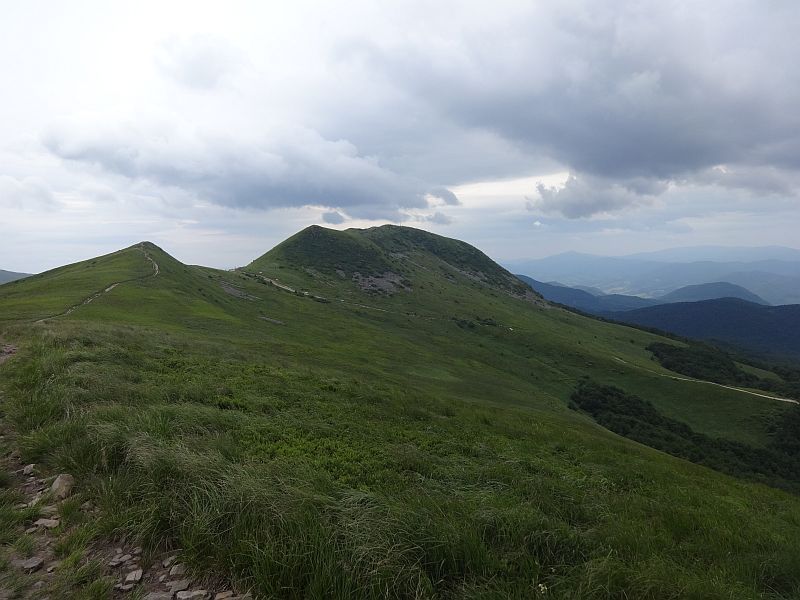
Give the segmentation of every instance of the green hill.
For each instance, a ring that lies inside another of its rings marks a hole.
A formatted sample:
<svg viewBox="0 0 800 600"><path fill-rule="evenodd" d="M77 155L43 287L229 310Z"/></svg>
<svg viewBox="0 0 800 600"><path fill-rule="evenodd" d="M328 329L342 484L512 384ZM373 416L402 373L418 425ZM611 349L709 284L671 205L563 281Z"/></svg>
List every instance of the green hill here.
<svg viewBox="0 0 800 600"><path fill-rule="evenodd" d="M721 440L773 453L776 427L794 406L700 382L675 380L646 350L659 336L577 315L548 304L474 247L409 228L383 227L339 232L318 228L304 230L241 270L229 272L184 265L148 243L0 287L0 336L19 351L0 367L4 418L24 460L77 476L81 500L90 499L101 509L94 519L65 529L62 540L75 586L90 585L80 558L93 542L110 534L127 536L146 548L181 548L190 567L235 581L264 598L789 598L800 595L800 499L757 468L741 480L636 443L597 425L590 414L569 405L584 380L626 391L616 406L647 406L647 436L660 436L660 427L681 428L681 441L697 434L716 453Z"/></svg>

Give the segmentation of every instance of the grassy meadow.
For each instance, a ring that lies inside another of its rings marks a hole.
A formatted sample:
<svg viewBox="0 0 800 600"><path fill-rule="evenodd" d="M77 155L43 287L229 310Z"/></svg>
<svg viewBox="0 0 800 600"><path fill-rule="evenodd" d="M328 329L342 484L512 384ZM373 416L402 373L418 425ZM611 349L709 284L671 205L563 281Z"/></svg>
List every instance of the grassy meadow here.
<svg viewBox="0 0 800 600"><path fill-rule="evenodd" d="M101 507L97 522L79 524L75 552L99 536L128 536L148 548L181 548L193 566L251 586L259 598L608 598L787 599L800 597L800 497L733 478L622 438L568 407L570 395L585 377L647 399L660 413L703 434L758 446L769 443L769 426L791 406L720 388L672 380L646 349L659 336L577 315L522 297L514 283L464 246L408 237L392 227L343 244L328 239L323 246L341 250L313 269L315 246L302 237L234 273L183 265L152 245L144 247L159 266L158 276L139 246L0 288L0 336L20 352L0 367L3 418L25 460L77 476L80 494ZM355 252L360 270L396 269L409 285L389 295L361 290L344 267ZM66 316L51 318L115 282L125 282ZM297 290L293 293L272 285L265 277Z"/></svg>

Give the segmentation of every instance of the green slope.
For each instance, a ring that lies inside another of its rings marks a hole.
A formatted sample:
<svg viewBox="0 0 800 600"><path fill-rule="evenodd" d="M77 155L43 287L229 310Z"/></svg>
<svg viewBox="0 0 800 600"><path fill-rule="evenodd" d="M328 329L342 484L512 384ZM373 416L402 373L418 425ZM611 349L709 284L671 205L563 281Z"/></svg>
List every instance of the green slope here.
<svg viewBox="0 0 800 600"><path fill-rule="evenodd" d="M729 390L669 379L645 349L657 336L552 308L481 253L465 244L403 227L356 231L305 230L236 273L185 266L151 245L138 246L0 288L0 332L21 350L0 368L7 420L14 425L25 458L77 474L82 488L102 506L105 526L137 536L144 544L169 543L184 548L196 565L245 581L266 597L529 598L544 594L558 598L791 598L800 593L800 499L784 492L737 480L620 438L567 407L570 395L585 375L645 398L666 415L703 433L760 446L769 442L769 427L789 406ZM84 305L86 297L123 282Z"/></svg>

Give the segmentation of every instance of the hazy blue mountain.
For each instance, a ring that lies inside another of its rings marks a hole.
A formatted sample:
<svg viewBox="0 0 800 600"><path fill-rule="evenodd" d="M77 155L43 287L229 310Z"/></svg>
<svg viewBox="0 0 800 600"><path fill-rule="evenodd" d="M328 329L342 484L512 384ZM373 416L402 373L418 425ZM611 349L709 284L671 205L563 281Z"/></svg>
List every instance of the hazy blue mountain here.
<svg viewBox="0 0 800 600"><path fill-rule="evenodd" d="M24 278L31 275L24 273L20 273L2 270L0 268L0 284L6 283L12 281Z"/></svg>
<svg viewBox="0 0 800 600"><path fill-rule="evenodd" d="M656 299L663 303L692 302L723 298L737 298L758 304L766 305L770 304L760 297L741 286L726 282L715 282L703 284L685 286Z"/></svg>
<svg viewBox="0 0 800 600"><path fill-rule="evenodd" d="M661 330L696 339L723 342L755 353L777 357L800 358L800 305L765 306L739 299L724 298L697 302L663 304L624 312L611 313L607 316L616 320Z"/></svg>
<svg viewBox="0 0 800 600"><path fill-rule="evenodd" d="M607 294L595 295L585 290L552 283L546 283L538 281L524 275L516 275L522 280L543 296L546 300L575 308L593 314L602 314L612 311L623 311L657 304L656 300L617 294Z"/></svg>
<svg viewBox="0 0 800 600"><path fill-rule="evenodd" d="M723 281L744 287L770 304L787 304L800 303L800 261L769 259L746 261L722 262L708 261L682 262L666 262L633 257L604 257L571 252L540 259L510 263L513 272L524 274L538 281L557 281L570 287L597 288L608 294L618 294L658 298L682 287ZM792 256L792 249L780 249L784 256ZM767 255L765 251L755 253L756 257ZM769 250L775 254L780 252Z"/></svg>
<svg viewBox="0 0 800 600"><path fill-rule="evenodd" d="M652 252L637 253L624 256L624 258L639 260L665 262L697 262L701 261L724 262L750 262L768 260L772 260L796 262L800 261L800 249L778 246L756 247L706 246L695 246L666 249Z"/></svg>

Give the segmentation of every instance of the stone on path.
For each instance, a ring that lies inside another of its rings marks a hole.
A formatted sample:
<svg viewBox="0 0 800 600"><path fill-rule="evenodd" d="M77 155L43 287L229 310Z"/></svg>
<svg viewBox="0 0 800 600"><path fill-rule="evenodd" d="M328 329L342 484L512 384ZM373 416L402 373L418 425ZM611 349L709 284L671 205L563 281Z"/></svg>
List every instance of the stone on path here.
<svg viewBox="0 0 800 600"><path fill-rule="evenodd" d="M43 527L48 529L52 529L58 527L61 522L57 519L41 518L36 521L32 524L36 527Z"/></svg>
<svg viewBox="0 0 800 600"><path fill-rule="evenodd" d="M30 572L38 570L42 565L45 561L40 557L32 557L25 560L15 561L15 563L18 567Z"/></svg>
<svg viewBox="0 0 800 600"><path fill-rule="evenodd" d="M126 577L125 582L128 583L137 582L141 580L143 573L142 569L137 569L130 572Z"/></svg>
<svg viewBox="0 0 800 600"><path fill-rule="evenodd" d="M191 580L187 579L183 579L185 580L180 580L166 583L166 585L170 587L170 592L174 594L174 593L183 591L188 589L191 584Z"/></svg>
<svg viewBox="0 0 800 600"><path fill-rule="evenodd" d="M54 481L51 487L51 491L58 500L62 500L70 495L75 483L74 477L68 474L59 474Z"/></svg>
<svg viewBox="0 0 800 600"><path fill-rule="evenodd" d="M182 591L177 593L176 598L178 600L205 600L208 596L208 592L205 590L194 590L192 591Z"/></svg>

